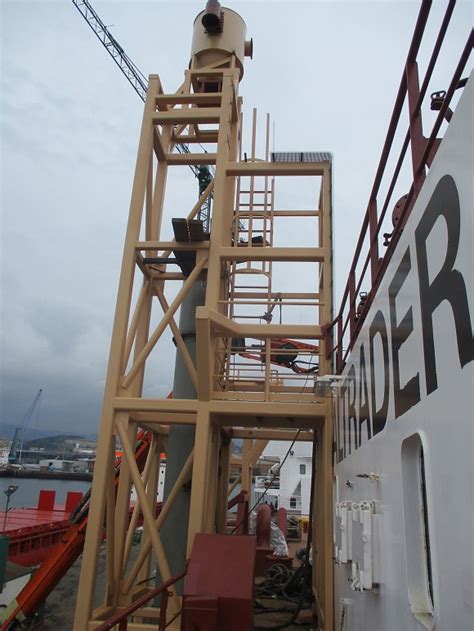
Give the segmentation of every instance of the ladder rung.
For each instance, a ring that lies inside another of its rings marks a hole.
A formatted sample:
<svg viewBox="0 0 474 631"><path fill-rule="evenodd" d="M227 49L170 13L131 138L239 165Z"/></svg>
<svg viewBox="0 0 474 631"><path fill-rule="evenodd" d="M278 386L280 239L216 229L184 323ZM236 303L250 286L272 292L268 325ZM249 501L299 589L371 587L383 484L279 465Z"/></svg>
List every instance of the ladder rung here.
<svg viewBox="0 0 474 631"><path fill-rule="evenodd" d="M254 233L263 234L267 232L268 231L263 230L259 230L255 229L252 228L251 232ZM249 233L250 231L249 229L241 228L239 228L239 233Z"/></svg>
<svg viewBox="0 0 474 631"><path fill-rule="evenodd" d="M239 206L243 206L248 207L252 206L257 207L268 207L268 204L266 203L251 203L253 204L247 203L239 203Z"/></svg>

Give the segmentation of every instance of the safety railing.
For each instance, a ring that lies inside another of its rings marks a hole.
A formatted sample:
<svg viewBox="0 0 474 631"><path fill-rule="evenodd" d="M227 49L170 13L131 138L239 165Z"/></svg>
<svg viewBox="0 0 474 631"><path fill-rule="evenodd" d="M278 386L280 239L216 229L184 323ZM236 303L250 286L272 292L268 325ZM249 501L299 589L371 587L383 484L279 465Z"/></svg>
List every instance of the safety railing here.
<svg viewBox="0 0 474 631"><path fill-rule="evenodd" d="M167 613L168 599L172 594L168 589L186 575L187 569L180 573L172 577L156 588L149 591L129 605L118 612L108 620L96 628L96 631L108 631L118 625L118 631L126 631L128 626L128 618L134 614L148 603L159 595L161 595L161 599L159 613L159 620L158 631L164 631L180 614L180 612L176 613L171 619L167 621Z"/></svg>
<svg viewBox="0 0 474 631"><path fill-rule="evenodd" d="M128 618L137 612L144 607L159 595L161 595L159 614L159 623L157 631L163 631L181 615L181 611L177 612L167 621L167 613L168 601L172 593L169 588L187 575L187 569L169 579L140 597L128 606L123 608L109 619L96 628L96 631L108 631L118 625L118 631L126 631L128 627ZM247 493L242 491L229 499L227 507L228 511L237 506L237 511L236 520L238 528L235 528L236 534L248 534L248 509L249 505ZM147 617L145 612L141 617Z"/></svg>
<svg viewBox="0 0 474 631"><path fill-rule="evenodd" d="M423 0L403 72L388 130L364 218L339 310L331 326L326 329L326 345L328 356L334 358L337 372L342 372L346 359L353 346L409 215L417 198L441 141L438 135L443 122L449 123L452 115L451 104L456 90L463 87L467 80L462 76L467 66L474 44L474 35L471 29L447 90L431 94L431 110L438 112L429 136L424 136L421 110L456 4L455 0L449 0L428 62L425 75L420 86L417 58L432 5L432 0ZM392 215L393 231L389 233L382 233L389 207L407 156L411 154L412 184L407 194L400 198L396 204ZM394 159L392 149L395 137L401 128L400 121L406 99L408 107L408 127L385 196L382 197L381 186L389 161ZM382 237L385 254L380 257L379 248Z"/></svg>
<svg viewBox="0 0 474 631"><path fill-rule="evenodd" d="M221 373L215 372L213 376L220 382L223 391L228 393L245 391L250 395L251 391L259 401L261 393L266 393L266 400L270 400L270 394L285 392L297 395L312 393L319 366L319 346L292 340L270 340L266 342L258 340L229 339L217 356L223 358L219 365L224 365L224 355L226 359L226 371Z"/></svg>

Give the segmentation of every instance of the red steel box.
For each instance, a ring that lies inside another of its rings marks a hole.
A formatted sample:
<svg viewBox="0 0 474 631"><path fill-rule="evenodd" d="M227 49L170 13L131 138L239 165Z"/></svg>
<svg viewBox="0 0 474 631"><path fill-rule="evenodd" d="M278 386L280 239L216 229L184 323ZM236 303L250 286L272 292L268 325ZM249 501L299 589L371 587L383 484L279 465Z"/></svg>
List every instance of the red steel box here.
<svg viewBox="0 0 474 631"><path fill-rule="evenodd" d="M256 538L252 536L205 534L199 533L195 536L183 592L183 607L181 627L182 631L250 631L253 627L253 596L256 543Z"/></svg>

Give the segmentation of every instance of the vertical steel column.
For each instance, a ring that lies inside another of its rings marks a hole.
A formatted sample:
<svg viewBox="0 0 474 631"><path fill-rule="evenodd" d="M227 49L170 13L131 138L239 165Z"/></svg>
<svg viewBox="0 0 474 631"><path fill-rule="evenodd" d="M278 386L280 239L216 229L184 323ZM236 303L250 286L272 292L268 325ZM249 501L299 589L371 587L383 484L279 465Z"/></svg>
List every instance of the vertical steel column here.
<svg viewBox="0 0 474 631"><path fill-rule="evenodd" d="M172 574L178 573L185 567L190 501L190 489L185 486L178 495L171 510L169 516L162 529L162 538L163 544ZM164 487L164 500L166 500L194 446L196 428L178 425L172 425L169 431L165 482ZM203 305L205 301L205 286L203 281L197 280L181 305L179 329L192 360L196 365L196 328L195 315L196 307ZM177 349L173 387L173 397L183 399L196 399L196 392L180 352ZM177 586L178 592L181 592L181 581ZM157 583L161 583L161 578L157 576Z"/></svg>
<svg viewBox="0 0 474 631"><path fill-rule="evenodd" d="M159 89L159 78L151 74L143 118L132 193L117 301L102 409L97 452L89 512L89 518L84 548L84 558L81 570L74 627L76 629L86 629L91 615L94 602L98 559L101 542L108 480L115 473L111 467L111 452L115 451L115 434L114 429L115 413L113 403L120 389L120 385L135 271L136 263L135 245L139 237L146 190L150 157L152 150L152 122L151 115L155 108L155 98Z"/></svg>

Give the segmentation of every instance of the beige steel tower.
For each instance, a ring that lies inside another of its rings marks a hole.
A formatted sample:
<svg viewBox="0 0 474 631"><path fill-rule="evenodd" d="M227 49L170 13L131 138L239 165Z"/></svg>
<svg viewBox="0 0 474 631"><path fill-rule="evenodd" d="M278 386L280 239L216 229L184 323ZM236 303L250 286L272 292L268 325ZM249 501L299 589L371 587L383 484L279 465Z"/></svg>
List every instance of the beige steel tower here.
<svg viewBox="0 0 474 631"><path fill-rule="evenodd" d="M228 496L238 482L249 492L253 466L269 440L312 440L316 447L313 537L313 588L320 629L332 630L332 458L331 399L315 395L315 377L332 373L325 327L332 321L331 162L329 154L311 153L274 154L269 151L270 123L266 117L263 157L258 158L256 112L252 115L250 151L245 153L242 142L242 100L237 92L244 73L244 56L251 56L252 44L246 40L246 25L238 14L211 1L195 21L191 60L183 82L174 93L165 93L158 76L151 74L144 111L114 321L74 627L78 631L93 629L145 593L156 566L164 582L172 576L159 532L180 492L191 493L187 539L189 553L196 532L226 532ZM169 355L160 353L160 341L166 329L170 329L197 396L192 399L168 398L161 393L143 397L143 385L149 358L169 365ZM168 168L210 164L214 177L188 215L165 216L165 193ZM195 429L194 447L181 470L157 519L155 509L161 452L166 451L169 429L178 423ZM196 363L192 358L175 318L185 298L199 279L205 282L205 304L196 309ZM311 179L313 208L278 204L278 186L296 178ZM143 620L159 619L160 611L150 603L136 612L127 629L157 629ZM105 527L106 568L103 603L96 603L98 560ZM137 558L131 554L134 533L139 519L143 520L144 530ZM199 213L211 195L212 219L209 235ZM173 586L168 612L169 619L180 613L180 599ZM173 218L174 241L161 240L162 224ZM232 439L245 439L241 460L231 455ZM114 453L119 440L124 452L118 476ZM241 476L229 486L230 464L241 468ZM164 316L154 323L154 303L161 307ZM130 493L133 486L138 500L130 512ZM272 323L272 316L280 312L280 324ZM179 628L179 615L168 628ZM300 221L304 231L294 231ZM281 87L274 86L276 99Z"/></svg>

